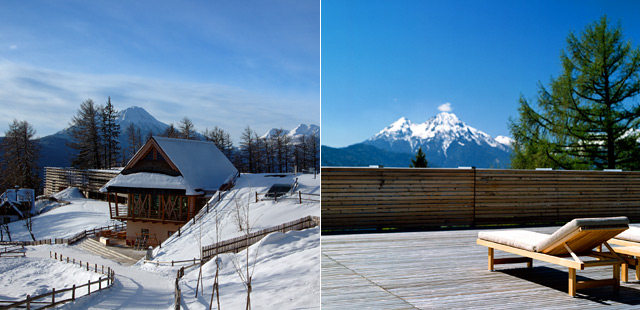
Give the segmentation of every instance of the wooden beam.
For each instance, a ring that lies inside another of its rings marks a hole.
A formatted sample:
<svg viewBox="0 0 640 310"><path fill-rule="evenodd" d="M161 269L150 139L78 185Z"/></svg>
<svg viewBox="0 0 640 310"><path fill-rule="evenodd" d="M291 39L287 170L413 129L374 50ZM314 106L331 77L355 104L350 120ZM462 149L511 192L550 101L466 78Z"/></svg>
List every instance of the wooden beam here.
<svg viewBox="0 0 640 310"><path fill-rule="evenodd" d="M517 248L496 243L480 239L477 239L477 244L489 247L514 254L524 256L562 266L582 270L584 269L584 263L579 263L575 261L560 257L541 253L533 252Z"/></svg>

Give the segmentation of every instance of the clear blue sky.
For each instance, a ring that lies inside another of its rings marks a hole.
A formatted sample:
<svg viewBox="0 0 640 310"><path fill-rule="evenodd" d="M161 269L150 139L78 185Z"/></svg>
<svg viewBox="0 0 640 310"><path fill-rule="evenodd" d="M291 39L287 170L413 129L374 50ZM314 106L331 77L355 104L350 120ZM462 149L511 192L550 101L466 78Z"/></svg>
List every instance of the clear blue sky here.
<svg viewBox="0 0 640 310"><path fill-rule="evenodd" d="M454 113L463 121L493 136L502 135L510 136L507 125L509 117L517 117L518 99L521 94L530 99L536 99L538 81L546 84L561 71L559 57L570 32L580 33L587 25L600 19L605 13L614 24L620 23L625 37L636 47L640 46L640 1L349 1L323 0L322 5L322 145L344 146L363 141L402 116L416 122L423 122L439 112L437 106L450 101Z"/></svg>
<svg viewBox="0 0 640 310"><path fill-rule="evenodd" d="M318 0L257 1L32 1L9 0L0 2L0 129L3 133L11 119L24 119L33 124L39 136L48 135L66 127L82 101L89 97L102 105L110 95L117 108L122 109L134 105L141 106L163 122L176 122L185 116L192 119L198 130L219 126L231 132L235 139L248 124L261 134L274 126L291 129L300 123L319 124L320 66L320 5Z"/></svg>

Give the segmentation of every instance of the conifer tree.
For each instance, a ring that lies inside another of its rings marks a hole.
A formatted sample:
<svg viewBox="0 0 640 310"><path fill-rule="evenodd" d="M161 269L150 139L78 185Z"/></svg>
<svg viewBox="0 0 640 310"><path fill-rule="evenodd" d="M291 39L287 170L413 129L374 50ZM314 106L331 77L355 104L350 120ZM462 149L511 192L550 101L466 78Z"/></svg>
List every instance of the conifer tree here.
<svg viewBox="0 0 640 310"><path fill-rule="evenodd" d="M2 178L3 186L2 191L15 185L26 188L39 189L38 169L37 162L39 155L39 150L38 146L34 140L35 131L31 125L26 121L21 121L15 120L9 125L9 129L5 133L5 137L1 145L3 155L2 162Z"/></svg>
<svg viewBox="0 0 640 310"><path fill-rule="evenodd" d="M181 136L180 134L173 124L174 123L170 124L160 136L172 138L180 138Z"/></svg>
<svg viewBox="0 0 640 310"><path fill-rule="evenodd" d="M232 155L233 145L230 134L223 129L217 126L215 126L213 130L210 131L206 128L204 135L207 140L213 142L220 151L226 156L230 159Z"/></svg>
<svg viewBox="0 0 640 310"><path fill-rule="evenodd" d="M630 41L624 41L620 27L611 27L605 15L598 21L590 25L578 36L572 33L568 36L566 50L561 54L562 72L559 77L552 79L548 87L540 85L537 101L537 111L524 97L520 97L519 119L510 121L510 128L515 141L512 168L523 168L549 167L567 169L596 169L611 168L636 169L640 168L640 150L637 143L640 118L640 105L636 99L640 91L640 49L632 47Z"/></svg>
<svg viewBox="0 0 640 310"><path fill-rule="evenodd" d="M101 120L100 129L104 152L103 153L103 161L106 168L110 168L117 165L119 152L120 148L119 144L120 126L117 122L118 113L113 106L109 96L107 103L100 111Z"/></svg>
<svg viewBox="0 0 640 310"><path fill-rule="evenodd" d="M420 146L419 148L414 159L411 160L412 163L411 163L410 167L415 168L426 168L428 164L426 157Z"/></svg>
<svg viewBox="0 0 640 310"><path fill-rule="evenodd" d="M185 117L181 120L179 127L180 132L183 139L196 139L195 131L194 126L192 122L189 118Z"/></svg>
<svg viewBox="0 0 640 310"><path fill-rule="evenodd" d="M255 132L248 126L247 126L243 132L241 138L240 148L241 148L243 162L245 163L245 171L250 173L256 172L256 157L258 153L257 150L257 142L258 138Z"/></svg>
<svg viewBox="0 0 640 310"><path fill-rule="evenodd" d="M68 145L78 152L72 161L72 165L77 168L85 169L96 168L101 168L101 147L99 129L99 110L94 104L93 100L87 98L81 105L76 115L72 118L70 134L72 141Z"/></svg>

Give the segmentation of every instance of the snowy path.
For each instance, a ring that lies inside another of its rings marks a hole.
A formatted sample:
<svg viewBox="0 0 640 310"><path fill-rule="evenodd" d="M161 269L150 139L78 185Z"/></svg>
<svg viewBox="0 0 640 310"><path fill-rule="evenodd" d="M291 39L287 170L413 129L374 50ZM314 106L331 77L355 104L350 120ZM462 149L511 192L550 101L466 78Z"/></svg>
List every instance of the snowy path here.
<svg viewBox="0 0 640 310"><path fill-rule="evenodd" d="M143 270L136 266L124 266L118 263L84 251L78 247L62 245L54 245L50 246L37 246L28 248L27 257L49 257L49 251L54 251L70 257L110 267L116 272L116 280L112 288L79 299L74 302L65 304L60 308L67 309L117 309L121 308L134 309L168 309L173 303L174 278L162 276L161 274Z"/></svg>

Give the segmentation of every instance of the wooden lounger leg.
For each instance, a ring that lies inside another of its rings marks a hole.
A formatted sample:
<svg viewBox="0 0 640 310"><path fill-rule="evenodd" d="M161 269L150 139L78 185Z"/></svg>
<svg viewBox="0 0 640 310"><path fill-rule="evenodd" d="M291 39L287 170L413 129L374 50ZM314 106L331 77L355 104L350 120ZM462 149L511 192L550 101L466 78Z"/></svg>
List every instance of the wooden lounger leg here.
<svg viewBox="0 0 640 310"><path fill-rule="evenodd" d="M620 277L621 275L621 280L624 282L628 282L628 265L627 263L623 263L621 266L621 272Z"/></svg>
<svg viewBox="0 0 640 310"><path fill-rule="evenodd" d="M640 266L638 266L638 262L636 258L635 272L636 280L640 280Z"/></svg>
<svg viewBox="0 0 640 310"><path fill-rule="evenodd" d="M619 264L615 264L614 266L613 264L613 277L615 281L613 286L614 292L615 293L617 294L619 292L620 284L620 266Z"/></svg>
<svg viewBox="0 0 640 310"><path fill-rule="evenodd" d="M576 295L576 287L577 283L576 276L576 269L574 268L569 268L569 277L568 290L568 294L573 297L577 296Z"/></svg>
<svg viewBox="0 0 640 310"><path fill-rule="evenodd" d="M489 247L488 250L488 270L490 271L494 271L494 249Z"/></svg>

